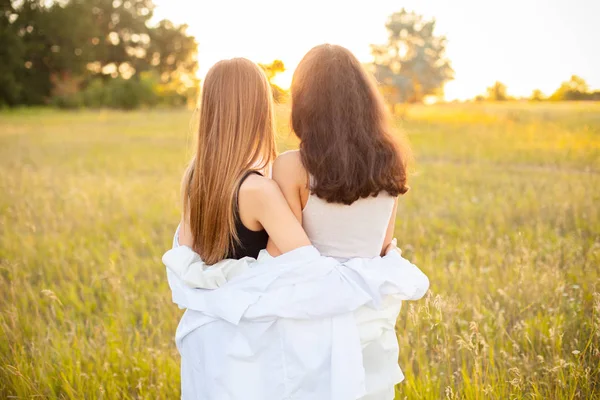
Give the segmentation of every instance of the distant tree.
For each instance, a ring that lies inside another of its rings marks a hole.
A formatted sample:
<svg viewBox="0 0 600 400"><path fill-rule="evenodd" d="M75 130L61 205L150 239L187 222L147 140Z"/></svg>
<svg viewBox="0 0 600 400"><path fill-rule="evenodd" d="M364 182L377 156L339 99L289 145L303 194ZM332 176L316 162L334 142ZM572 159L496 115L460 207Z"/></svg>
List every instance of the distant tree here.
<svg viewBox="0 0 600 400"><path fill-rule="evenodd" d="M50 76L58 58L56 42L49 39L50 35L55 34L54 27L50 24L51 20L58 20L63 16L56 13L51 13L41 1L27 0L20 2L4 0L2 9L5 17L2 23L6 24L2 32L6 35L2 41L2 51L10 54L7 58L2 57L3 70L2 74L4 78L14 79L15 85L11 85L12 89L12 99L5 97L7 94L4 90L0 92L3 96L2 102L13 105L18 104L41 104L50 94L52 87ZM62 20L59 26L60 30L67 26L67 21ZM5 58L10 62L4 63Z"/></svg>
<svg viewBox="0 0 600 400"><path fill-rule="evenodd" d="M274 60L272 63L268 64L264 64L260 63L258 64L264 71L270 83L271 82L273 78L274 79L276 75L280 73L285 72L286 69L284 63L280 60Z"/></svg>
<svg viewBox="0 0 600 400"><path fill-rule="evenodd" d="M502 83L497 81L492 86L487 88L486 93L487 91L487 97L486 95L487 100L494 101L504 101L508 100L507 89L506 85Z"/></svg>
<svg viewBox="0 0 600 400"><path fill-rule="evenodd" d="M182 92L186 87L197 86L195 75L197 67L196 55L197 49L195 39L187 34L185 25L175 25L168 21L162 21L153 27L150 22L154 6L152 0L66 0L58 1L36 0L0 0L2 11L0 18L0 54L2 58L0 69L0 104L41 104L49 101L51 97L71 96L98 78L105 81L119 77L126 79L140 79L140 74L146 71L158 73L160 84L168 84L173 87L180 85Z"/></svg>
<svg viewBox="0 0 600 400"><path fill-rule="evenodd" d="M425 96L443 94L443 87L446 82L452 79L454 72L445 54L446 48L446 37L434 35L435 20L425 20L421 15L403 10L391 15L386 24L388 32L388 41L384 45L371 45L371 52L374 58L374 74L380 84L389 88L386 94L387 100L393 104L405 102L422 102Z"/></svg>
<svg viewBox="0 0 600 400"><path fill-rule="evenodd" d="M593 97L589 91L589 87L585 80L579 76L573 75L569 81L563 82L559 88L550 96L550 100L556 101L567 100L585 100Z"/></svg>
<svg viewBox="0 0 600 400"><path fill-rule="evenodd" d="M161 83L172 86L177 92L182 93L190 88L197 88L199 83L196 74L198 66L197 59L197 44L194 37L187 35L187 25L177 25L168 20L163 20L149 30L149 36L150 42L146 52L145 64L143 66L142 70L150 70L155 71L158 75Z"/></svg>
<svg viewBox="0 0 600 400"><path fill-rule="evenodd" d="M285 72L286 69L283 62L280 60L275 60L269 64L265 64L259 63L258 65L264 70L268 80L271 86L273 94L273 99L278 103L284 101L287 96L287 92L283 89L277 85L273 83L273 79L280 73Z"/></svg>
<svg viewBox="0 0 600 400"><path fill-rule="evenodd" d="M530 97L530 100L533 101L541 101L545 100L545 97L542 91L538 89L535 89L532 93Z"/></svg>
<svg viewBox="0 0 600 400"><path fill-rule="evenodd" d="M75 8L82 6L91 19L91 23L85 36L90 43L90 58L95 62L90 67L90 71L95 74L109 75L114 77L131 68L137 71L148 69L146 57L150 41L150 32L149 23L153 13L154 5L152 0L71 0L64 7L69 8Z"/></svg>
<svg viewBox="0 0 600 400"><path fill-rule="evenodd" d="M17 104L19 101L22 85L19 78L18 73L24 66L25 62L23 58L24 52L24 45L21 39L17 36L16 28L13 24L17 16L10 0L0 0L0 61L0 101L0 106L11 106Z"/></svg>

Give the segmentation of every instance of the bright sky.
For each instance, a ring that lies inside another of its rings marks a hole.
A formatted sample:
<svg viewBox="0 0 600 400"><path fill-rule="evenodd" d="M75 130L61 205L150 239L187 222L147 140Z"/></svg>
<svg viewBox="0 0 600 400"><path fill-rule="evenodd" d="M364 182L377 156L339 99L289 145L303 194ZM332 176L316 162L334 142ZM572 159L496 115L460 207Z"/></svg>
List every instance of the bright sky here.
<svg viewBox="0 0 600 400"><path fill-rule="evenodd" d="M368 44L386 42L385 23L389 15L403 7L428 17L435 17L437 21L436 33L446 35L448 39L447 54L455 71L455 80L447 84L445 90L447 99L465 99L483 93L496 79L506 84L510 95L529 95L535 88L551 94L561 82L576 74L586 79L591 88L600 89L600 0L594 0L379 0L363 1L341 0L156 0L155 18L167 18L177 23L187 23L199 44L200 77L204 75L211 66L221 58L246 57L256 62L268 63L280 58L289 70L275 79L281 86L288 87L294 69L304 54L315 45L327 42L347 47L363 62L371 61Z"/></svg>

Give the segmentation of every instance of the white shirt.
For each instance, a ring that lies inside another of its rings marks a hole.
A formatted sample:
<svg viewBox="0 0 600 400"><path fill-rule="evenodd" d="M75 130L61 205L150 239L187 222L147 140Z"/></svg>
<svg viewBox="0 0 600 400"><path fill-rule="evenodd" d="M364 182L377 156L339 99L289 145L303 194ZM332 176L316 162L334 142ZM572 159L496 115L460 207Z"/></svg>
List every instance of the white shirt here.
<svg viewBox="0 0 600 400"><path fill-rule="evenodd" d="M358 199L350 205L328 202L311 193L305 206L302 211L302 224L311 242L323 255L333 257L341 261L356 257L377 257L381 252L388 226L392 215L395 199L383 190L378 196ZM366 388L368 393L377 393L361 400L390 400L394 398L394 388L388 384L393 379L387 375L398 362L399 347L395 329L396 320L401 308L401 299L394 296L388 296L383 301L382 307L376 310L366 306L356 310L354 315L359 327L359 334L363 348L363 364L366 371ZM315 182L311 176L311 185Z"/></svg>
<svg viewBox="0 0 600 400"><path fill-rule="evenodd" d="M226 260L208 268L189 247L178 246L175 237L174 248L163 255L174 302L187 309L177 329L176 342L182 358L181 371L182 399L225 400L352 400L373 394L368 391L364 383L372 377L366 376L363 357L363 346L374 344L385 357L385 340L375 335L366 343L362 342L353 312L364 305L376 310L385 298L394 295L405 300L416 300L424 295L429 285L427 277L415 266L394 252L383 258L354 259L342 264L331 258L321 256L313 246L306 246L273 259L264 250L258 259ZM385 388L391 388L403 378L396 361L375 377ZM208 287L194 290L188 285Z"/></svg>

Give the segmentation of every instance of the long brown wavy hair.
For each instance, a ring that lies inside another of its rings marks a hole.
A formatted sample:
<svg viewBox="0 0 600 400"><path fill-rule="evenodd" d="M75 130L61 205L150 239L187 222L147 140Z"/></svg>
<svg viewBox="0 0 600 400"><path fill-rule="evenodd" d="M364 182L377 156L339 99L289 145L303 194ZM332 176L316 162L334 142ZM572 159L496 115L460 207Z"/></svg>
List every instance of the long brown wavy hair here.
<svg viewBox="0 0 600 400"><path fill-rule="evenodd" d="M407 160L410 153L407 145L398 141L391 127L389 113L373 79L349 50L337 45L324 44L311 49L300 62L294 74L291 87L292 101L291 115L293 131L300 140L300 152L302 163L314 180L310 190L319 197L333 203L351 204L360 198L375 196L383 190L394 197L407 192Z"/></svg>
<svg viewBox="0 0 600 400"><path fill-rule="evenodd" d="M182 183L182 192L184 216L189 218L193 248L207 264L212 264L225 258L229 250L238 239L235 227L235 210L237 206L237 191L242 177L250 169L261 170L270 165L276 156L274 113L271 88L263 71L255 63L243 58L219 61L207 73L202 88L196 153L187 170Z"/></svg>

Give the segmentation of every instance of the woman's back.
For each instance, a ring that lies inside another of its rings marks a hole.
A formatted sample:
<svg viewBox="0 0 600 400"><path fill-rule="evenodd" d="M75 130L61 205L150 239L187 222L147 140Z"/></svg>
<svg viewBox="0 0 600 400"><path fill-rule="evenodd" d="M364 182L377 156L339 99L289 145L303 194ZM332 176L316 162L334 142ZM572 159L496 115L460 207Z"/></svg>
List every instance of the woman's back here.
<svg viewBox="0 0 600 400"><path fill-rule="evenodd" d="M303 166L299 151L289 151L279 156L273 167L273 178L279 185L290 207L301 223L310 241L323 255L343 260L356 257L370 258L379 256L392 239L396 215L397 198L382 190L378 195L358 199L348 205L337 202L329 202L313 193L310 189L316 183ZM280 254L271 242L268 247L269 252L274 255Z"/></svg>
<svg viewBox="0 0 600 400"><path fill-rule="evenodd" d="M250 229L245 225L241 219L239 208L239 204L240 199L239 188L236 197L239 202L235 206L234 216L235 220L235 229L238 239L230 247L226 258L240 259L246 257L257 258L260 251L266 247L268 240L268 235L265 229L263 228L257 230ZM240 182L240 188L244 182L250 175L255 174L262 176L260 172L252 170L248 170L244 175Z"/></svg>
<svg viewBox="0 0 600 400"><path fill-rule="evenodd" d="M230 257L240 258L246 256L256 257L267 241L268 235L283 252L310 244L301 226L290 211L276 183L252 171L267 171L276 154L272 92L264 71L254 63L242 57L220 61L209 70L203 82L197 131L196 152L184 176L182 188L183 211L179 242L197 252L208 265Z"/></svg>
<svg viewBox="0 0 600 400"><path fill-rule="evenodd" d="M375 257L380 255L395 202L393 197L383 191L376 197L361 198L350 205L335 203L330 203L312 194L308 195L308 200L302 212L302 225L313 245L319 250L321 254L343 260L356 257Z"/></svg>
<svg viewBox="0 0 600 400"><path fill-rule="evenodd" d="M383 190L377 197L360 198L349 205L328 202L309 192L309 187L315 183L304 168L298 151L290 151L279 156L273 168L273 177L282 190L291 209L300 220L309 239L321 254L343 260L355 257L378 257L392 240L396 215L397 199ZM357 309L354 314L362 347L363 367L368 375L365 385L369 394L360 400L369 400L394 399L394 388L387 383L391 381L396 382L402 381L402 374L397 365L398 345L394 328L397 315L400 313L401 302L393 297L387 297L380 306L379 311L367 306ZM273 255L281 254L270 240L267 250Z"/></svg>

